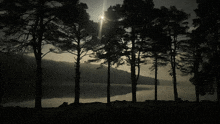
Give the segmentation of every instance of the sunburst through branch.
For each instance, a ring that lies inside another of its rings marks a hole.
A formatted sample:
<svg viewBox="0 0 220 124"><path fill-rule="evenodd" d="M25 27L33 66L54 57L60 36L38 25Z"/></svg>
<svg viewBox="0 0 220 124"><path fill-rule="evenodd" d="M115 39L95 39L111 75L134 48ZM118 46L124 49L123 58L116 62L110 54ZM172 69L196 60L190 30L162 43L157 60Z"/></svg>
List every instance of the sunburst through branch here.
<svg viewBox="0 0 220 124"><path fill-rule="evenodd" d="M100 26L98 38L101 39L102 29L104 18L105 4L106 6L106 0L103 0L103 6L102 15L99 17L100 21Z"/></svg>

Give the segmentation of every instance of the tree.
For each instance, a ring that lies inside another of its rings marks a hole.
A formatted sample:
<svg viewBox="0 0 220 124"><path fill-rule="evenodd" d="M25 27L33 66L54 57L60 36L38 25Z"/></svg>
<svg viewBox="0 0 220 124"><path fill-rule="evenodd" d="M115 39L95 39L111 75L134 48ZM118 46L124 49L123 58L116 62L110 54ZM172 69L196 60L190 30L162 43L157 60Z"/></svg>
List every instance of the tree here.
<svg viewBox="0 0 220 124"><path fill-rule="evenodd" d="M198 7L195 11L198 18L196 19L195 20L197 24L197 25L200 29L202 34L205 36L206 42L205 44L208 49L209 47L209 50L206 54L208 62L209 63L206 63L211 65L208 67L212 68L212 71L208 71L207 74L208 74L215 79L213 80L212 78L209 82L215 84L212 82L215 82L217 86L217 97L218 103L220 100L220 80L219 78L220 74L218 70L220 69L219 63L220 51L219 52L220 44L219 39L220 13L219 7L220 5L220 1L216 0L210 0L212 1L204 0L198 0L197 3L198 3Z"/></svg>
<svg viewBox="0 0 220 124"><path fill-rule="evenodd" d="M164 7L161 7L161 10L163 13L164 18L161 18L161 22L164 24L165 24L168 36L169 36L173 39L172 40L170 43L170 56L171 70L172 70L170 74L173 78L174 94L174 99L175 101L178 100L177 84L176 77L176 57L178 53L178 49L179 45L178 45L179 43L177 39L178 39L178 36L186 34L186 29L188 28L187 25L189 23L185 21L188 19L189 15L182 11L183 10L178 10L175 6L171 6L169 9Z"/></svg>
<svg viewBox="0 0 220 124"><path fill-rule="evenodd" d="M88 61L91 62L103 60L105 61L101 63L101 67L103 67L103 64L107 64L108 69L107 74L107 105L110 105L110 72L111 66L117 64L117 67L122 64L123 64L122 54L123 50L123 42L121 38L121 36L123 36L125 32L123 28L120 27L120 22L118 21L120 16L117 15L116 10L120 8L120 6L118 5L114 7L109 7L107 11L106 10L104 18L100 21L103 21L100 26L100 41L101 41L98 48L96 50L92 50L94 51L93 56L94 59Z"/></svg>
<svg viewBox="0 0 220 124"><path fill-rule="evenodd" d="M204 35L200 32L200 28L196 28L198 29L191 31L193 32L188 34L188 35L190 39L183 40L179 41L181 42L180 48L182 52L180 55L180 64L179 62L178 67L180 70L184 75L193 74L193 76L194 77L190 78L190 82L192 82L195 86L196 101L199 102L199 95L203 95L205 94L202 89L201 91L200 89L204 87L204 85L203 80L205 75L199 70L201 70L204 56L203 56L205 51L207 51L202 45L204 44L205 40Z"/></svg>
<svg viewBox="0 0 220 124"><path fill-rule="evenodd" d="M143 57L149 57L154 58L154 62L152 67L155 71L155 100L157 100L157 86L158 82L157 75L158 66L163 66L167 65L168 57L167 52L169 51L169 47L171 40L171 39L166 33L163 29L164 27L158 22L153 25L148 27L148 31L147 33L149 38L150 38L147 45L146 44L145 52L149 54Z"/></svg>
<svg viewBox="0 0 220 124"><path fill-rule="evenodd" d="M79 105L80 93L80 60L85 56L96 46L95 44L97 40L97 31L98 27L97 24L90 20L89 21L89 16L86 10L88 8L86 4L81 3L76 5L77 10L74 10L74 8L69 10L68 16L65 17L65 19L62 19L63 24L59 26L58 26L60 30L55 30L51 32L48 32L48 37L51 36L49 39L52 43L57 49L58 51L55 50L53 51L59 53L66 52L70 53L76 56L75 61L76 59L75 66L75 99L74 103ZM78 15L76 16L80 18L73 18L74 15ZM52 35L55 34L57 35Z"/></svg>
<svg viewBox="0 0 220 124"><path fill-rule="evenodd" d="M125 42L124 55L127 56L131 69L131 73L132 93L132 102L136 102L137 101L136 96L136 90L137 82L139 78L140 70L140 63L144 62L145 61L141 61L141 52L143 51L141 47L143 42L145 42L146 38L141 36L141 32L146 29L148 24L154 19L155 19L154 14L153 16L154 8L153 10L154 5L152 0L144 0L146 1L140 0L133 1L131 0L124 0L121 11L120 12L122 21L124 28L128 28L126 35L122 38ZM137 75L136 72L136 66L137 68Z"/></svg>
<svg viewBox="0 0 220 124"><path fill-rule="evenodd" d="M44 54L42 52L42 46L47 43L49 43L46 34L51 29L51 25L55 25L59 23L59 20L64 18L64 13L60 13L62 9L62 11L68 11L69 7L63 7L64 5L74 5L79 2L76 0L73 1L69 0L42 0L38 1L32 0L3 0L0 4L1 12L2 10L1 17L1 22L3 25L3 30L7 38L7 42L13 44L14 49L19 50L23 50L29 46L32 48L36 61L37 66L36 71L36 83L35 87L36 89L35 104L35 108L39 109L43 106L41 105L42 93L42 59L46 54L50 52L50 51ZM76 15L72 17L77 18ZM75 6L71 6L72 9Z"/></svg>

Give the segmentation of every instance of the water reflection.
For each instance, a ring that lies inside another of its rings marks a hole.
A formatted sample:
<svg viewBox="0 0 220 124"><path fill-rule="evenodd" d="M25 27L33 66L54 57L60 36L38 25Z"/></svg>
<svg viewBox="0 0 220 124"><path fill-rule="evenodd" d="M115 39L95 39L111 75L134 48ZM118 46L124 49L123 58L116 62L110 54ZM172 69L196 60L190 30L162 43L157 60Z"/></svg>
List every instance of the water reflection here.
<svg viewBox="0 0 220 124"><path fill-rule="evenodd" d="M107 102L105 90L103 84L101 87L103 86L103 91L99 89L94 89L98 91L93 92L95 91L93 90L89 91L90 87L89 85L87 88L88 92L81 92L82 96L80 100L81 103L100 102L106 103ZM117 100L121 101L123 100L130 101L132 100L131 87L127 85L122 86L118 86L116 85L112 87L119 88L112 93L111 101L115 101ZM137 93L137 101L142 102L146 100L154 100L154 86L152 85L139 85L138 87L139 91ZM54 97L52 98L46 98L42 99L42 106L45 107L57 107L63 103L64 102L73 103L75 98L71 97ZM184 100L193 101L197 100L195 98L195 90L194 86L178 86L178 96ZM158 100L172 100L174 99L173 92L173 86L158 86ZM11 106L30 107L34 107L34 100L28 100L30 101L18 102L12 102L4 104L3 106ZM216 94L212 95L201 96L201 100L216 100ZM98 96L94 96L95 93ZM101 86L96 86L96 88Z"/></svg>

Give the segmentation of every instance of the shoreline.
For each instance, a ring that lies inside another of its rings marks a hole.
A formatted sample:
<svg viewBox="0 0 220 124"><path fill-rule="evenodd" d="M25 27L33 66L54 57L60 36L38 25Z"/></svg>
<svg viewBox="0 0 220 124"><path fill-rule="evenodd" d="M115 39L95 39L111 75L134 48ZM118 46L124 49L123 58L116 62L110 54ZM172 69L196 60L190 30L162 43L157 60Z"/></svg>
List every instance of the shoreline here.
<svg viewBox="0 0 220 124"><path fill-rule="evenodd" d="M143 87L141 88L146 90L138 90L137 93L137 102L143 102L147 100L154 100L154 85L147 85L143 86L138 86L137 88ZM73 103L74 101L74 97L56 97L54 98L43 98L42 101L42 106L45 107L57 107L63 103L64 102ZM194 91L194 87L178 86L178 91L179 97L183 100L194 101L196 100ZM174 99L173 94L173 90L172 92L173 86L158 86L158 100L172 101ZM112 95L111 98L111 102L116 100L121 101L125 100L126 101L131 101L132 95L130 91L131 90L129 86L128 89L126 88L123 90L127 90L130 92L124 91L121 91L119 87L119 89L114 89L116 90L120 90L120 91L118 95ZM102 97L93 97L85 98L81 97L80 100L81 103L86 103L97 102L106 103L107 101L106 95L102 94ZM3 104L3 106L15 106L30 107L34 107L34 99L30 100L21 102L11 102ZM213 95L201 96L200 95L200 100L208 100L215 101L216 99L216 94ZM96 94L99 94L101 92L96 92ZM93 92L94 91L89 91L89 93ZM106 92L104 88L103 92ZM123 94L122 92L123 92L125 93ZM81 95L83 95L82 92Z"/></svg>

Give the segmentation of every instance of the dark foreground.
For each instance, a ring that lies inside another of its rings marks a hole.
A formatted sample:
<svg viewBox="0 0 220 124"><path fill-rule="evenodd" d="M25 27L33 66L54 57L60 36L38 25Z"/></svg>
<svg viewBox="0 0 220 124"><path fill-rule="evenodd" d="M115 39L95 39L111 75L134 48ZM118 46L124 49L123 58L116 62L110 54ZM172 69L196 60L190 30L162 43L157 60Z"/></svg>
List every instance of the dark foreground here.
<svg viewBox="0 0 220 124"><path fill-rule="evenodd" d="M2 124L15 123L21 123L23 124L28 123L33 124L52 123L75 124L73 123L80 124L122 124L133 123L137 124L142 123L174 123L178 124L181 123L187 124L191 123L196 124L202 124L200 123L211 124L220 123L220 107L217 103L211 102L203 102L199 103L189 102L179 102L179 103L171 101L157 101L159 102L150 101L134 103L123 101L119 101L115 102L112 102L110 107L103 103L90 103L77 105L71 104L67 106L54 108L44 108L41 110L36 110L33 108L7 107L0 108L0 119Z"/></svg>

